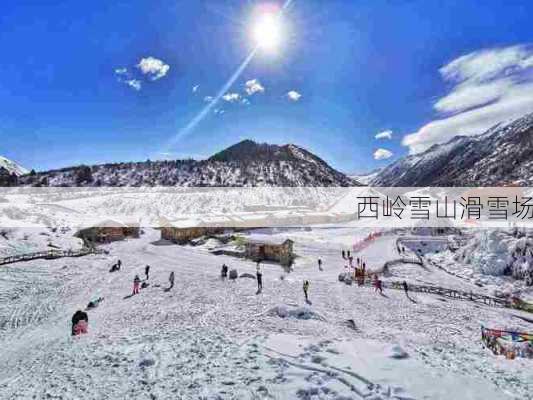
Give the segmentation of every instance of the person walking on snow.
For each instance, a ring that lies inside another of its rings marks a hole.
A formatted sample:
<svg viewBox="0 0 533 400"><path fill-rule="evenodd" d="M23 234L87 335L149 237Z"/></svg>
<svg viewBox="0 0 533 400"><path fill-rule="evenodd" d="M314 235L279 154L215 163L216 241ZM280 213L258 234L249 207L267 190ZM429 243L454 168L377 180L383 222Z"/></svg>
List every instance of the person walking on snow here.
<svg viewBox="0 0 533 400"><path fill-rule="evenodd" d="M375 291L375 292L379 291L381 295L382 293L382 281L377 277L379 276L375 275L374 283Z"/></svg>
<svg viewBox="0 0 533 400"><path fill-rule="evenodd" d="M320 271L323 271L322 266L322 261L319 257L318 262L318 267Z"/></svg>
<svg viewBox="0 0 533 400"><path fill-rule="evenodd" d="M343 249L342 251L341 255L342 253L342 258L345 259L346 257L345 256L345 252Z"/></svg>
<svg viewBox="0 0 533 400"><path fill-rule="evenodd" d="M170 287L168 288L172 289L174 285L175 276L174 271L171 271L170 276L169 274L169 279Z"/></svg>
<svg viewBox="0 0 533 400"><path fill-rule="evenodd" d="M309 282L308 280L304 280L303 285L303 289L306 302L309 302L308 297Z"/></svg>
<svg viewBox="0 0 533 400"><path fill-rule="evenodd" d="M140 288L140 283L141 281L138 275L135 275L133 283L133 295L138 294L139 294Z"/></svg>
<svg viewBox="0 0 533 400"><path fill-rule="evenodd" d="M146 279L147 280L149 279L149 275L150 267L149 265L146 265L145 269L145 273Z"/></svg>
<svg viewBox="0 0 533 400"><path fill-rule="evenodd" d="M260 263L260 261L257 262L256 271L257 283L258 287L258 291L262 291L262 271Z"/></svg>
<svg viewBox="0 0 533 400"><path fill-rule="evenodd" d="M406 281L404 280L402 283L403 288L405 293L407 297L409 297L408 290L408 285Z"/></svg>
<svg viewBox="0 0 533 400"><path fill-rule="evenodd" d="M228 272L228 266L225 264L223 264L221 270L221 278L223 279L227 278Z"/></svg>

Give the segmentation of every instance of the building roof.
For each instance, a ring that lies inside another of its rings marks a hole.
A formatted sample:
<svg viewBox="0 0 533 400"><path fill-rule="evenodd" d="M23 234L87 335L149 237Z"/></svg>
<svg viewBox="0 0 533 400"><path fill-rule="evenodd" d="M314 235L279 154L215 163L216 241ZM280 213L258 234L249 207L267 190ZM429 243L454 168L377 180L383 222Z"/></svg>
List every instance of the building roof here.
<svg viewBox="0 0 533 400"><path fill-rule="evenodd" d="M288 243L294 243L294 241L290 239L282 238L277 238L255 239L251 239L245 238L246 240L246 244L270 245L282 245Z"/></svg>

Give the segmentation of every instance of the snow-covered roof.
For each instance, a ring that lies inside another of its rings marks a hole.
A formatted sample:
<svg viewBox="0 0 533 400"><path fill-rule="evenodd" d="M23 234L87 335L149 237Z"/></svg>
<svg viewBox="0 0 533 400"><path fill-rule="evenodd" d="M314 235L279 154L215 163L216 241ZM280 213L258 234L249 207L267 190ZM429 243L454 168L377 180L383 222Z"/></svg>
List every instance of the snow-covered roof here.
<svg viewBox="0 0 533 400"><path fill-rule="evenodd" d="M250 239L246 238L247 244L257 244L278 245L282 245L288 242L294 242L290 239L284 238L272 238L258 239L260 238Z"/></svg>

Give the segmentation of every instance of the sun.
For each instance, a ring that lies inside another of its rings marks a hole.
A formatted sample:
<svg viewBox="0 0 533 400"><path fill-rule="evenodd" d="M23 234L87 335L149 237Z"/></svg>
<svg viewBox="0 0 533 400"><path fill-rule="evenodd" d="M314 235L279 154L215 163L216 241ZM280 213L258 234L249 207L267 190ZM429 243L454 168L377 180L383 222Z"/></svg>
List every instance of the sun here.
<svg viewBox="0 0 533 400"><path fill-rule="evenodd" d="M279 13L269 12L259 14L253 23L252 32L252 37L255 44L258 48L271 52L275 52L280 47L282 39L283 31L280 15Z"/></svg>

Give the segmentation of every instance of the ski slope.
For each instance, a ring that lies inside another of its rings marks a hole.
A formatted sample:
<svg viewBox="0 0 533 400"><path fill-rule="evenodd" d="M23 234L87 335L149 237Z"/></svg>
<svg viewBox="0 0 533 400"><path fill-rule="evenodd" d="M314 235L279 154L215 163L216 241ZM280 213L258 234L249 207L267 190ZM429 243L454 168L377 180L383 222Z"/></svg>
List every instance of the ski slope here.
<svg viewBox="0 0 533 400"><path fill-rule="evenodd" d="M210 244L195 247L172 245L159 241L159 231L147 228L141 238L105 245L110 255L97 255L74 259L40 260L6 266L0 270L0 399L319 399L504 399L533 399L533 374L530 360L518 359L511 361L493 355L480 344L480 323L531 330L531 323L512 317L513 311L414 293L409 301L401 291L387 291L382 297L371 289L345 285L336 279L345 266L339 252L369 233L346 228L287 231L265 230L254 232L251 237L291 237L296 243L297 259L292 273L286 273L277 264L264 264L264 291L256 295L256 280L246 277L233 282L219 279L222 262L242 273L255 274L254 262L209 253ZM395 257L394 236L383 236L359 253L372 269ZM71 338L69 320L76 309L85 307L90 299L100 296L106 298L97 309L89 311L89 335ZM131 297L133 275L144 276L144 266L151 265L150 287ZM469 285L430 268L419 276L436 281L447 279L446 284ZM393 272L396 280L407 275L420 266L405 265ZM310 304L304 303L302 280L310 280ZM119 258L124 263L121 271L110 274L107 270ZM176 272L175 288L167 290L169 272ZM318 271L317 258L322 257L324 270Z"/></svg>

